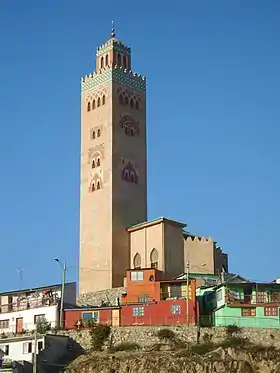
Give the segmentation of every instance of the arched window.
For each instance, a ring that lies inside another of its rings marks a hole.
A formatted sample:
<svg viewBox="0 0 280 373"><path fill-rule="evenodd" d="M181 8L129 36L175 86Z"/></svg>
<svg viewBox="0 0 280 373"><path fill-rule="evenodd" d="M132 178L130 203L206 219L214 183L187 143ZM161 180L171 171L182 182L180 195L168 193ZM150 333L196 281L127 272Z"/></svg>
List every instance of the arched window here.
<svg viewBox="0 0 280 373"><path fill-rule="evenodd" d="M139 103L140 102L136 101L135 107L138 111L139 109Z"/></svg>
<svg viewBox="0 0 280 373"><path fill-rule="evenodd" d="M125 126L125 134L128 135L129 135L129 127L127 126Z"/></svg>
<svg viewBox="0 0 280 373"><path fill-rule="evenodd" d="M135 181L135 175L133 171L131 171L130 174L130 181L134 183Z"/></svg>
<svg viewBox="0 0 280 373"><path fill-rule="evenodd" d="M130 101L130 108L133 108L134 107L134 103L132 98Z"/></svg>
<svg viewBox="0 0 280 373"><path fill-rule="evenodd" d="M157 269L158 267L158 251L154 248L153 248L150 255L151 267L152 268L153 268Z"/></svg>
<svg viewBox="0 0 280 373"><path fill-rule="evenodd" d="M97 190L101 189L100 188L100 182L98 180L97 185Z"/></svg>
<svg viewBox="0 0 280 373"><path fill-rule="evenodd" d="M101 57L101 68L104 68L104 59L105 58Z"/></svg>
<svg viewBox="0 0 280 373"><path fill-rule="evenodd" d="M106 55L105 64L107 67L109 64L109 57L110 56Z"/></svg>
<svg viewBox="0 0 280 373"><path fill-rule="evenodd" d="M95 160L93 160L92 163L92 168L95 168Z"/></svg>
<svg viewBox="0 0 280 373"><path fill-rule="evenodd" d="M129 174L128 170L125 170L125 180L128 181L129 181Z"/></svg>
<svg viewBox="0 0 280 373"><path fill-rule="evenodd" d="M100 96L97 101L97 107L100 107L101 103Z"/></svg>
<svg viewBox="0 0 280 373"><path fill-rule="evenodd" d="M119 104L123 105L123 96L121 95L119 95Z"/></svg>
<svg viewBox="0 0 280 373"><path fill-rule="evenodd" d="M102 98L102 105L105 105L105 99L106 101L105 96L106 95L103 95Z"/></svg>
<svg viewBox="0 0 280 373"><path fill-rule="evenodd" d="M120 68L122 64L121 63L121 56L122 55L118 54L117 59L117 63Z"/></svg>
<svg viewBox="0 0 280 373"><path fill-rule="evenodd" d="M133 263L134 269L140 269L141 267L141 257L139 253L136 253L133 259Z"/></svg>
<svg viewBox="0 0 280 373"><path fill-rule="evenodd" d="M97 137L100 137L101 132L99 128L97 131Z"/></svg>
<svg viewBox="0 0 280 373"><path fill-rule="evenodd" d="M88 102L87 107L87 108L88 113L91 109L91 105L90 102Z"/></svg>
<svg viewBox="0 0 280 373"><path fill-rule="evenodd" d="M93 181L91 189L93 193L94 190L95 192L95 185Z"/></svg>
<svg viewBox="0 0 280 373"><path fill-rule="evenodd" d="M92 133L92 139L95 139L96 138L96 134L94 130Z"/></svg>
<svg viewBox="0 0 280 373"><path fill-rule="evenodd" d="M123 67L126 68L127 68L127 61L126 56L123 56Z"/></svg>
<svg viewBox="0 0 280 373"><path fill-rule="evenodd" d="M129 101L127 96L125 96L125 101L124 99L125 105L129 105L128 104Z"/></svg>
<svg viewBox="0 0 280 373"><path fill-rule="evenodd" d="M95 100L93 100L92 105L92 106L93 111L96 107L96 103Z"/></svg>
<svg viewBox="0 0 280 373"><path fill-rule="evenodd" d="M100 165L100 158L98 158L97 161L97 167L101 166Z"/></svg>
<svg viewBox="0 0 280 373"><path fill-rule="evenodd" d="M132 126L130 129L130 134L133 138L134 134L134 130Z"/></svg>

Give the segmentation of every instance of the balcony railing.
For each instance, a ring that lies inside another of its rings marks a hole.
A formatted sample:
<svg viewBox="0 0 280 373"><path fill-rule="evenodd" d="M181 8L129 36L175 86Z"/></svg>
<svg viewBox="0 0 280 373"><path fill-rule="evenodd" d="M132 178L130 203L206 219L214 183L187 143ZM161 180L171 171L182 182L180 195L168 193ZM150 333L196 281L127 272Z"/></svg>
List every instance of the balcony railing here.
<svg viewBox="0 0 280 373"><path fill-rule="evenodd" d="M227 295L227 304L232 305L243 305L247 304L247 305L268 304L280 304L280 293L265 293L261 292L255 294L245 295L241 293L235 296L230 294Z"/></svg>
<svg viewBox="0 0 280 373"><path fill-rule="evenodd" d="M23 300L3 305L0 306L0 314L14 312L21 311L43 307L55 306L59 303L59 299L40 299L36 300L28 301Z"/></svg>

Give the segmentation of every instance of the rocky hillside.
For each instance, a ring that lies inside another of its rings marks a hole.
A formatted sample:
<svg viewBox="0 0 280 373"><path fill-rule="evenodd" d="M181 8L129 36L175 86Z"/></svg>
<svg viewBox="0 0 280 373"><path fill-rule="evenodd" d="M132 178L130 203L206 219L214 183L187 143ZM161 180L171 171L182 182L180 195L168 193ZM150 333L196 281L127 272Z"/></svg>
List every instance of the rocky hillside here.
<svg viewBox="0 0 280 373"><path fill-rule="evenodd" d="M158 343L152 343L144 347L134 342L122 342L114 343L108 326L93 326L91 330L92 346L91 350L71 363L66 370L67 373L276 373L280 372L280 350L273 344L266 346L250 342L246 337L242 336L241 332L234 326L228 329L228 334L224 340L218 343L213 342L210 335L204 336L203 340L199 340L195 343L185 343L179 335L168 329L162 329L157 332Z"/></svg>

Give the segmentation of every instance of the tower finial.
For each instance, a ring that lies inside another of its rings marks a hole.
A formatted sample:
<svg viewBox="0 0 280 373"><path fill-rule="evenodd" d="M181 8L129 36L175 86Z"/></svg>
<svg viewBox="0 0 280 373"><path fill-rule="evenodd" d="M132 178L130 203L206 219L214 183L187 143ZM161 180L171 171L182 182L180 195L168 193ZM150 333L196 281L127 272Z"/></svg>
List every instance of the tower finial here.
<svg viewBox="0 0 280 373"><path fill-rule="evenodd" d="M112 21L111 35L111 37L115 37L116 34L115 33L114 21Z"/></svg>

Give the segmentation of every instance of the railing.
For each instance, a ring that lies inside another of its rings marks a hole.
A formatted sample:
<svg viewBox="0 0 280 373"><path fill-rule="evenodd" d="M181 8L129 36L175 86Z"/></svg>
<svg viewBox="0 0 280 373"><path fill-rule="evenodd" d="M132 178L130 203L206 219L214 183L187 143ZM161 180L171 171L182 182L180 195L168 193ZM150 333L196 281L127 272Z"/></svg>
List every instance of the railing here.
<svg viewBox="0 0 280 373"><path fill-rule="evenodd" d="M0 314L21 311L43 307L56 306L59 302L59 300L54 300L45 299L41 300L27 302L23 301L19 302L15 302L7 304L1 305L0 308Z"/></svg>
<svg viewBox="0 0 280 373"><path fill-rule="evenodd" d="M239 298L235 298L228 296L227 299L227 304L230 305L249 305L268 304L280 304L280 297L266 297L258 295L245 295L244 297L237 299Z"/></svg>

